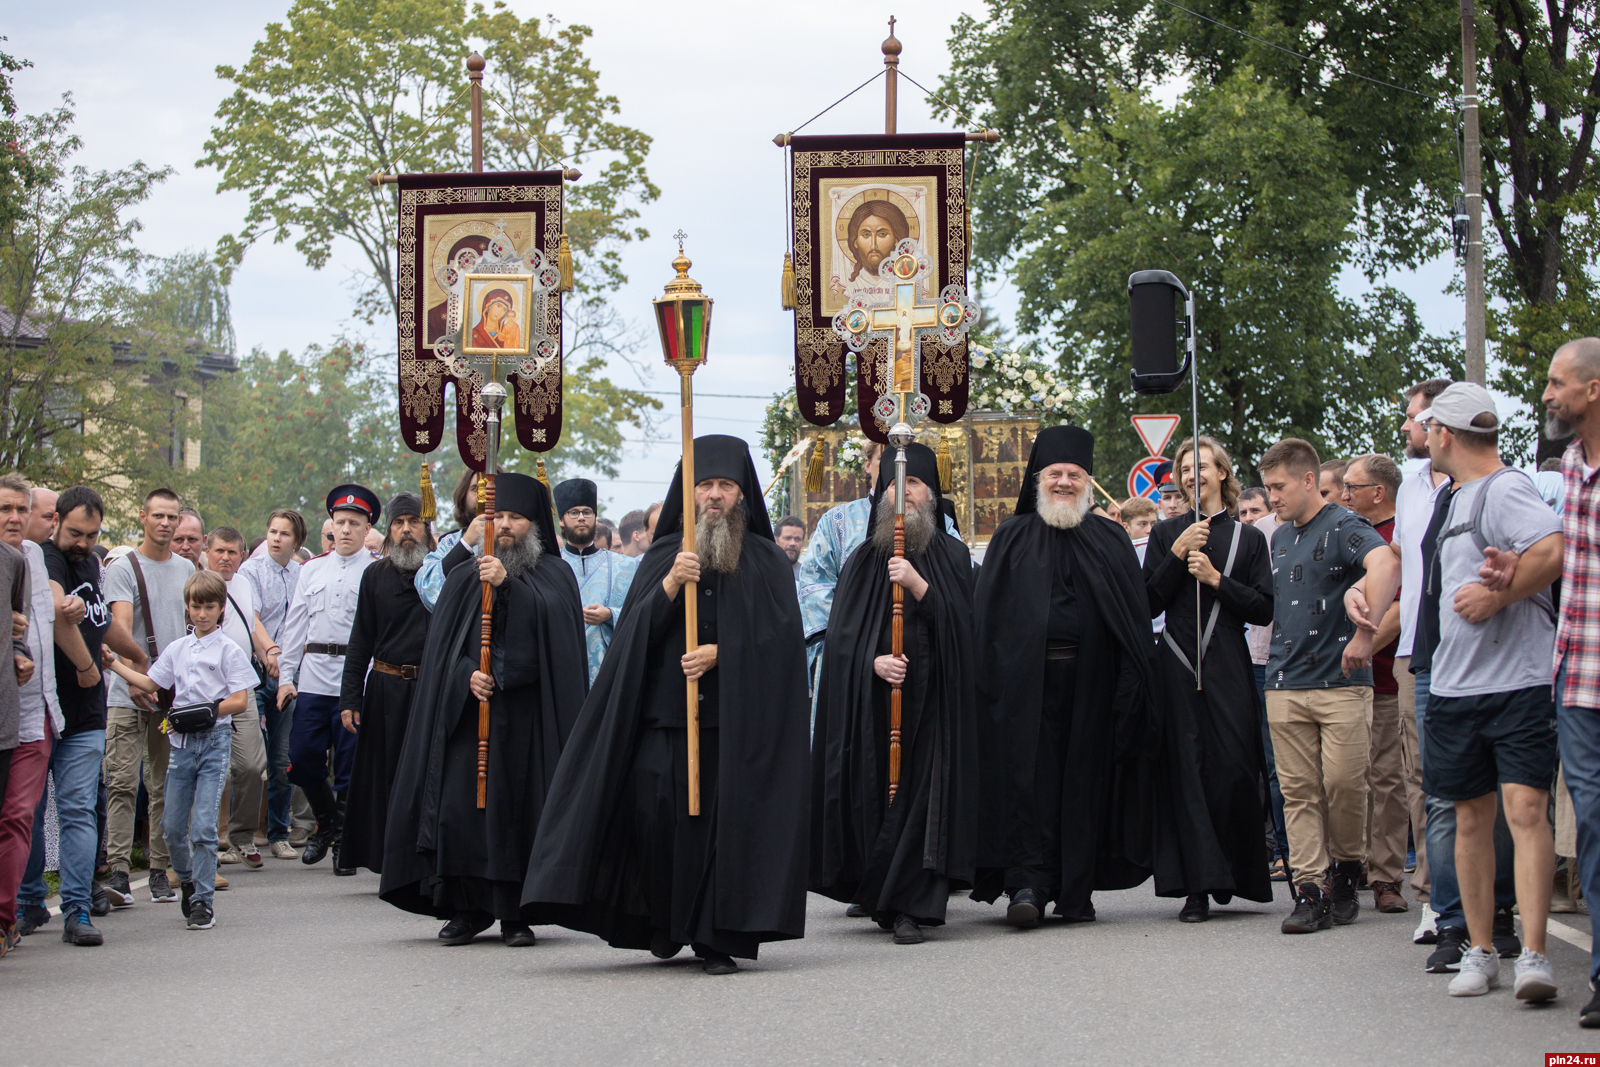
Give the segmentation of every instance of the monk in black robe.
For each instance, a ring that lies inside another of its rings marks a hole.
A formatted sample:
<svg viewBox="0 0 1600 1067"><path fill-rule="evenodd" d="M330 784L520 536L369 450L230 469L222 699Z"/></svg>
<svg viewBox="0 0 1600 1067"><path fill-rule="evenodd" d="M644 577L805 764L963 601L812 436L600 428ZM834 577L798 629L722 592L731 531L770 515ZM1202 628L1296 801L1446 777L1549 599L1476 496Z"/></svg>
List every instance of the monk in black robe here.
<svg viewBox="0 0 1600 1067"><path fill-rule="evenodd" d="M598 935L616 948L647 949L667 960L689 943L711 975L736 972L735 958L755 959L760 943L804 936L807 795L805 787L809 709L802 630L791 564L775 542L746 442L715 434L694 443L696 553L683 552L681 474L675 475L660 511L652 545L640 562L609 649L557 771L527 869L524 916L530 924L554 923ZM687 681L699 679L700 815L687 811ZM684 596L695 581L699 649L686 654Z"/></svg>
<svg viewBox="0 0 1600 1067"><path fill-rule="evenodd" d="M1224 905L1235 895L1264 903L1273 900L1262 826L1266 817L1259 698L1243 624L1271 625L1273 614L1273 590L1269 548L1264 534L1229 515L1241 491L1228 454L1212 438L1201 436L1199 470L1202 523L1194 523L1194 442L1185 440L1175 459L1182 493L1190 509L1153 527L1144 564L1151 617L1166 612L1165 631L1156 654L1157 692L1166 715L1161 782L1170 794L1158 800L1157 894L1187 898L1178 918L1188 922L1206 922L1211 898ZM1204 649L1198 692L1193 664L1197 649L1197 591Z"/></svg>
<svg viewBox="0 0 1600 1067"><path fill-rule="evenodd" d="M549 491L532 477L504 473L496 477L495 557L474 560L473 550L459 543L444 560L445 582L430 621L413 707L396 774L386 826L380 897L404 910L449 919L438 936L448 945L466 944L499 919L503 941L512 946L533 945L534 935L520 916L521 883L546 795L564 744L581 709L588 682L581 605L576 579L558 552ZM486 807L476 803L479 702L490 701ZM482 582L494 585L491 672L480 672Z"/></svg>
<svg viewBox="0 0 1600 1067"><path fill-rule="evenodd" d="M999 526L987 549L976 589L982 770L980 872L973 898L991 903L1004 891L1011 897L1006 918L1019 928L1033 927L1052 900L1055 914L1071 921L1093 921L1092 891L1131 888L1150 876L1153 849L1152 639L1144 580L1128 534L1118 523L1092 514L1093 436L1078 427L1060 426L1042 430L1034 443L1014 514Z"/></svg>
<svg viewBox="0 0 1600 1067"><path fill-rule="evenodd" d="M340 707L344 728L357 736L340 842L334 851L334 874L353 874L359 866L381 873L387 809L414 696L429 619L417 593L413 579L435 542L422 517L421 498L405 491L388 502L384 559L367 567L362 576L356 613L345 655Z"/></svg>
<svg viewBox="0 0 1600 1067"><path fill-rule="evenodd" d="M829 650L822 667L812 753L811 890L852 905L851 915L868 914L900 944L921 943L925 927L943 925L950 892L972 886L976 860L977 741L971 558L963 543L944 533L936 458L925 445L907 446L905 557L894 557L895 449L886 450L880 468L867 540L853 552L842 571L829 617ZM900 773L893 802L889 798L890 708L892 685L902 684ZM892 582L903 588L903 656L891 656Z"/></svg>

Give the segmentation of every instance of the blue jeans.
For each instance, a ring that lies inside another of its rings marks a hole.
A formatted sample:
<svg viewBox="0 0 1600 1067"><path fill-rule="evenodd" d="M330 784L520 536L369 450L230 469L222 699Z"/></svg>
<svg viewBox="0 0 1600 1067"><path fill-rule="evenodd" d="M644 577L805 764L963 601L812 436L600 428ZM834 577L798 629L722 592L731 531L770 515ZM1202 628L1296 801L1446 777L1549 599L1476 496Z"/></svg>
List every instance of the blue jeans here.
<svg viewBox="0 0 1600 1067"><path fill-rule="evenodd" d="M1455 842L1456 830L1455 804L1429 795L1426 800L1426 827L1425 836L1430 876L1430 905L1437 914L1437 928L1454 927L1466 929L1456 872ZM1502 810L1498 810L1493 834L1496 862L1495 893L1496 908L1510 908L1515 902L1513 841ZM1417 721L1419 750L1426 764L1426 711L1430 689L1431 672L1424 671L1415 675Z"/></svg>
<svg viewBox="0 0 1600 1067"><path fill-rule="evenodd" d="M1274 844L1273 859L1288 859L1288 844L1284 812L1284 802L1276 769L1273 747L1265 709L1265 685L1266 665L1252 665L1259 696L1260 717L1267 784L1270 791L1274 832Z"/></svg>
<svg viewBox="0 0 1600 1067"><path fill-rule="evenodd" d="M297 705L291 736L291 758L290 781L303 790L317 818L320 831L327 829L335 817L336 795L347 792L358 737L343 728L338 695L301 693L296 698ZM329 770L327 753L331 747L334 752L332 789L328 785Z"/></svg>
<svg viewBox="0 0 1600 1067"><path fill-rule="evenodd" d="M214 891L217 862L217 815L222 790L229 771L232 742L232 728L230 724L183 736L186 746L170 751L166 784L162 829L172 866L180 882L193 882L195 899L210 904Z"/></svg>
<svg viewBox="0 0 1600 1067"><path fill-rule="evenodd" d="M54 778L59 827L59 866L62 916L74 911L89 912L99 840L97 810L105 745L105 730L89 730L56 739L48 768ZM44 825L46 804L42 799L35 812L31 852L18 894L19 916L22 906L42 905L48 892L43 878L45 859Z"/></svg>
<svg viewBox="0 0 1600 1067"><path fill-rule="evenodd" d="M1564 700L1564 674L1557 681L1557 721L1563 774L1573 802L1577 834L1577 863L1585 899L1600 900L1600 882L1600 709L1567 705ZM1596 925L1591 950L1591 979L1600 980L1600 925Z"/></svg>
<svg viewBox="0 0 1600 1067"><path fill-rule="evenodd" d="M287 777L290 764L290 742L296 702L289 700L281 712L277 707L275 690L257 690L255 695L261 722L266 732L268 763L267 797L268 801L268 842L286 840L289 834L294 788Z"/></svg>

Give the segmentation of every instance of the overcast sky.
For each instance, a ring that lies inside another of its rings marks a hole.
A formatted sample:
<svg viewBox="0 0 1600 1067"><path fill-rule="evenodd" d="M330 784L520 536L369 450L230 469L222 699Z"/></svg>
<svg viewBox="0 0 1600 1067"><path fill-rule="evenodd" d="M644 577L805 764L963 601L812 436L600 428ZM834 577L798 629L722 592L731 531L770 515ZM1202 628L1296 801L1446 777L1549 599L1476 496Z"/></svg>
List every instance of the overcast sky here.
<svg viewBox="0 0 1600 1067"><path fill-rule="evenodd" d="M652 239L629 246L624 259L630 282L615 297L619 310L648 326L649 301L672 276L673 231L686 230L693 275L716 301L709 364L695 376L696 392L768 396L792 383L792 316L778 307L785 204L780 153L771 136L795 127L880 69L887 17L897 14L903 71L932 89L947 69L949 29L963 11L984 12L982 0L923 0L917 6L817 0L800 9L746 3L664 4L628 0L512 0L522 18L548 15L593 27L588 50L604 91L619 97L621 120L655 137L647 168L662 197L642 211ZM30 113L56 105L62 92L73 92L84 165L118 167L134 160L175 167L175 174L139 212L143 248L158 255L214 247L219 236L237 230L247 206L242 193L215 194L217 172L194 167L228 85L214 75L217 64L243 64L266 24L284 17L286 2L137 4L84 0L74 4L15 4L5 18L6 50L35 64L17 76L19 106ZM299 349L350 328L351 275L365 264L347 249L321 272L311 270L289 244L252 248L232 287L234 318L240 348ZM659 498L680 452L677 446L630 443L617 481L600 486L612 515ZM1451 268L1445 261L1392 280L1417 300L1430 330L1459 330L1460 302L1441 293ZM882 130L884 96L878 82L806 128L808 133L870 133ZM697 429L758 439L762 401L706 398L697 403ZM901 80L900 132L953 128L935 122L919 91ZM638 354L649 380L643 387L676 395L676 374L663 367L653 329ZM984 294L1007 319L1015 299L1005 287ZM619 365L612 378L639 388L634 372ZM372 340L393 350L394 333L370 330Z"/></svg>

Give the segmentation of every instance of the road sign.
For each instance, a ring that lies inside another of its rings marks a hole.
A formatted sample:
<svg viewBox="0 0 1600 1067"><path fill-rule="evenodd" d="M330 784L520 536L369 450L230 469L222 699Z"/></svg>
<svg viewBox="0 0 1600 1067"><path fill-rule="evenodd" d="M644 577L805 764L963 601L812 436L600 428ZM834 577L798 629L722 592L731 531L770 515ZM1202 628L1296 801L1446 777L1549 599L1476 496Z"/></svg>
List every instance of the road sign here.
<svg viewBox="0 0 1600 1067"><path fill-rule="evenodd" d="M1131 416L1131 422L1151 455L1159 456L1165 449L1181 421L1181 416L1174 414L1141 414Z"/></svg>
<svg viewBox="0 0 1600 1067"><path fill-rule="evenodd" d="M1158 455L1143 458L1134 465L1128 476L1128 489L1130 496L1143 497L1159 503L1160 492L1155 473L1157 467L1169 461Z"/></svg>

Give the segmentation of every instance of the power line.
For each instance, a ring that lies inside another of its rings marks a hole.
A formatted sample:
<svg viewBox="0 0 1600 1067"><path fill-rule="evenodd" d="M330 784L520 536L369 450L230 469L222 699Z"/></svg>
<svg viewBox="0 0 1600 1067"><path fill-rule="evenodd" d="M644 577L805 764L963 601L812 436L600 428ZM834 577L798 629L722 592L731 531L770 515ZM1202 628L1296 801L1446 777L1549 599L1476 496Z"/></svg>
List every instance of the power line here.
<svg viewBox="0 0 1600 1067"><path fill-rule="evenodd" d="M729 398L746 399L773 400L772 395L742 394L731 394L709 393L696 391L693 396L698 397ZM680 391L660 391L640 390L647 395L658 396L680 396Z"/></svg>

